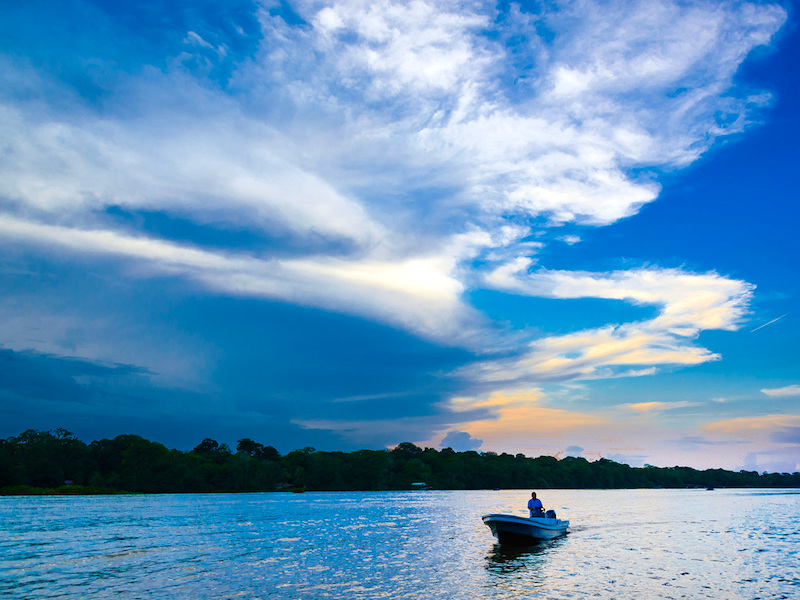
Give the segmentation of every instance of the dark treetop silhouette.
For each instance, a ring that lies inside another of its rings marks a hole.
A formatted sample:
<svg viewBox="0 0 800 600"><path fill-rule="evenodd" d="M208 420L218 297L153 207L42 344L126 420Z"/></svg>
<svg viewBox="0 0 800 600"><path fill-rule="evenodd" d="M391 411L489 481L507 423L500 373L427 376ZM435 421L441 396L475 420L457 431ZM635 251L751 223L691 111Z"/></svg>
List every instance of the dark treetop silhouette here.
<svg viewBox="0 0 800 600"><path fill-rule="evenodd" d="M189 452L174 450L134 435L122 435L85 444L63 428L48 432L30 430L0 441L0 492L7 494L34 493L96 493L117 491L142 493L278 491L292 489L357 491L410 489L413 482L424 481L433 489L464 489L577 488L588 489L666 487L800 487L800 473L769 474L746 471L733 472L717 469L700 471L686 467L661 468L650 466L636 468L605 459L590 462L582 458L569 457L559 460L550 456L534 458L503 453L424 449L406 441L391 450L361 450L350 452L327 452L308 447L282 455L274 448L246 438L238 441L235 453L226 445L207 438Z"/></svg>

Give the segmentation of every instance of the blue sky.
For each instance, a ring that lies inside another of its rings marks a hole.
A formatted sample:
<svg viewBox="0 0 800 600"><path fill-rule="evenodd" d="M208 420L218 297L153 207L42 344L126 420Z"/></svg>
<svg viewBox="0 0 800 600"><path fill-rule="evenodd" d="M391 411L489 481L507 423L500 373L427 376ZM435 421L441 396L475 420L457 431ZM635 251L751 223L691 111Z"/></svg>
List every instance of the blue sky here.
<svg viewBox="0 0 800 600"><path fill-rule="evenodd" d="M794 68L800 49L797 14L789 2L276 2L175 0L125 5L105 0L67 0L3 7L0 31L0 436L64 426L86 441L131 432L186 450L207 436L231 444L245 436L285 451L310 445L324 450L390 447L404 440L431 447L611 458L628 463L787 471L800 470L800 353L797 184L800 91Z"/></svg>

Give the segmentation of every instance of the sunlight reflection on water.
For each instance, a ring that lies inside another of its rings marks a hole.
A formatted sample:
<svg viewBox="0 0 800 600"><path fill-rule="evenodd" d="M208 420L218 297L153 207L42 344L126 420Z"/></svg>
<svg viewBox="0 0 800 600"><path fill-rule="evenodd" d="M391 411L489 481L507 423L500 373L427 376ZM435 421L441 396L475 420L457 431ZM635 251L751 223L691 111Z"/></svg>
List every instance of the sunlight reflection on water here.
<svg viewBox="0 0 800 600"><path fill-rule="evenodd" d="M501 512L523 515L529 491L173 495L97 497L0 497L0 596L12 598L170 598L203 599L236 598L554 598L800 598L800 492L786 490L662 490L586 491L544 490L540 494L547 506L572 522L569 536L532 547L516 549L498 546L480 519L482 513Z"/></svg>

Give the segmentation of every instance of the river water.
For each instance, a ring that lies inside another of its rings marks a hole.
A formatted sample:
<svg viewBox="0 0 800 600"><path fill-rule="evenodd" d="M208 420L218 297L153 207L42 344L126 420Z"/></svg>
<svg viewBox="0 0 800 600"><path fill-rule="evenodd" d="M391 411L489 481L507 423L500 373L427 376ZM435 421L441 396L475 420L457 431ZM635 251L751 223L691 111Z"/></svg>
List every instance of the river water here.
<svg viewBox="0 0 800 600"><path fill-rule="evenodd" d="M541 490L538 497L572 525L568 536L523 550L499 547L480 517L490 511L523 515L530 491L443 491L359 493L142 495L75 497L0 497L0 598L162 599L371 599L559 598L626 599L687 598L732 599L800 598L800 490Z"/></svg>

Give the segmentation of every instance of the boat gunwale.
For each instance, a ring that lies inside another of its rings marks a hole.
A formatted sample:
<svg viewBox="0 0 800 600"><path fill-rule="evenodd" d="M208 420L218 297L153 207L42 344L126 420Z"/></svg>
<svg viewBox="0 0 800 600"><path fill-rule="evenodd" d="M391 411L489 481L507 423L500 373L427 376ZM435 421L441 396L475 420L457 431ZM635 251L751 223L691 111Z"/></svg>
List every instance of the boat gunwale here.
<svg viewBox="0 0 800 600"><path fill-rule="evenodd" d="M493 513L482 516L483 522L488 525L489 522L509 522L547 530L552 530L557 531L564 530L569 527L569 521L556 518L546 517L522 517L517 515L513 515L498 513Z"/></svg>

